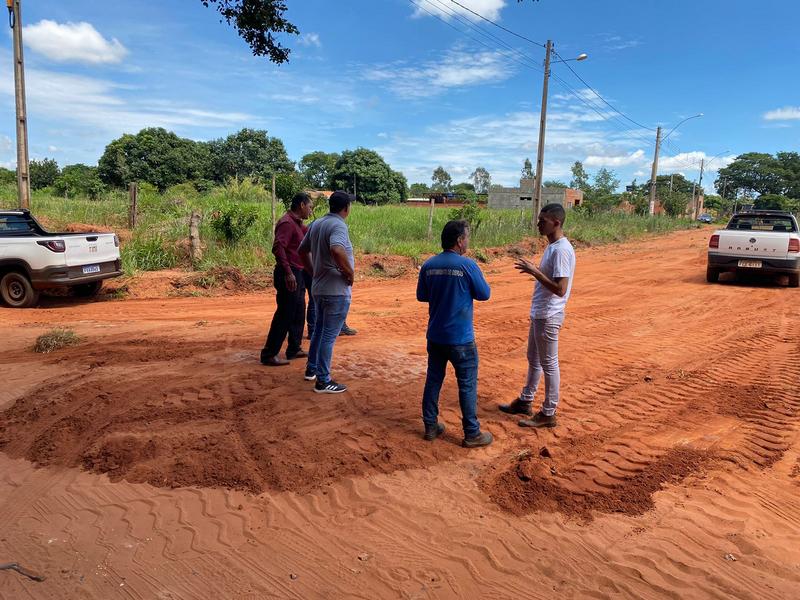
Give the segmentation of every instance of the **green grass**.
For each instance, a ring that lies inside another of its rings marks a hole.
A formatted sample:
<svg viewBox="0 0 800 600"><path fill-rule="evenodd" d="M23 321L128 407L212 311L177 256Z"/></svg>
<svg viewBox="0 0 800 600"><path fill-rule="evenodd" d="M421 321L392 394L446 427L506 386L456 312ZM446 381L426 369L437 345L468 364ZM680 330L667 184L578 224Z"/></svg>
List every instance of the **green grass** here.
<svg viewBox="0 0 800 600"><path fill-rule="evenodd" d="M123 237L122 253L124 269L128 273L190 265L188 254L188 218L194 208L204 215L200 230L204 251L203 259L197 268L204 270L222 266L234 267L249 273L273 266L271 205L268 200L245 201L256 209L258 219L238 244L228 245L211 229L210 221L215 210L233 195L241 195L243 191L218 188L203 196L178 190L161 195L146 189L140 192L138 221L136 229ZM416 260L439 251L439 233L450 216L449 208L437 208L434 213L432 240L427 238L428 208L401 205L379 206L354 205L348 221L351 237L357 252L411 257ZM695 226L690 221L662 216L648 217L609 213L592 216L571 210L568 214L565 230L569 238L578 243L594 245L622 241L653 233L663 233ZM51 196L43 190L32 194L32 212L55 230L72 223L91 224L121 230L127 227L127 194L113 191L97 201L84 198L68 199ZM530 211L510 210L487 210L482 223L472 236L471 247L485 257L483 249L514 244L531 237ZM12 186L0 186L0 208L15 207L17 190ZM283 213L283 207L278 205L278 216ZM323 206L316 214L325 214Z"/></svg>

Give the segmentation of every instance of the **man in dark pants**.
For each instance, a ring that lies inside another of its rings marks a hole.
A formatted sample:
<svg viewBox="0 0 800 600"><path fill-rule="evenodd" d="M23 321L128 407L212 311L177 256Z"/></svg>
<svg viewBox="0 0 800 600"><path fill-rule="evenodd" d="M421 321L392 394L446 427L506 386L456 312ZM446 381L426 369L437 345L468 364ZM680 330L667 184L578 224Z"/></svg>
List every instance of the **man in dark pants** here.
<svg viewBox="0 0 800 600"><path fill-rule="evenodd" d="M261 363L268 366L281 366L289 364L289 360L308 356L301 348L301 343L305 317L305 280L303 274L303 263L298 252L299 246L307 231L303 221L309 217L313 208L313 202L307 194L299 193L293 198L290 209L276 224L272 251L276 258L274 277L277 306L265 344L261 352ZM278 356L288 332L288 343L285 360Z"/></svg>
<svg viewBox="0 0 800 600"><path fill-rule="evenodd" d="M449 221L440 235L443 252L427 260L420 270L417 289L417 301L429 303L429 320L427 335L428 368L422 403L423 420L425 427L424 440L433 441L445 431L444 424L438 422L438 401L448 362L452 363L457 378L464 436L462 446L470 448L488 446L493 440L491 432L481 432L477 414L477 392L478 358L473 325L473 300L486 301L490 296L490 289L477 263L463 256L469 247L469 227L467 221Z"/></svg>

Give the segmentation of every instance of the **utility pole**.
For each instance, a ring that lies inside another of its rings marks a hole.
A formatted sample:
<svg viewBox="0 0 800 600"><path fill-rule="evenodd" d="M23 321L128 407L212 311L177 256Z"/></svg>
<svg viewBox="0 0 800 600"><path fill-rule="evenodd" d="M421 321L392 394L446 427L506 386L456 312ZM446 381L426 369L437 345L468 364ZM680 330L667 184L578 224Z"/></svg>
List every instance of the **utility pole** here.
<svg viewBox="0 0 800 600"><path fill-rule="evenodd" d="M693 206L694 208L693 219L697 219L699 216L699 199L693 193ZM704 159L701 160L699 179L697 186L698 190L702 190L702 183L704 168Z"/></svg>
<svg viewBox="0 0 800 600"><path fill-rule="evenodd" d="M15 80L16 122L17 165L18 200L20 208L30 209L30 187L27 121L22 34L22 22L20 4L20 0L7 0L10 24L13 31L13 53Z"/></svg>
<svg viewBox="0 0 800 600"><path fill-rule="evenodd" d="M546 118L548 94L548 89L552 48L552 41L547 39L543 84L538 145L534 195L532 206L532 216L531 225L532 229L536 228L539 213L541 209L541 197L543 170L543 163L545 143Z"/></svg>
<svg viewBox="0 0 800 600"><path fill-rule="evenodd" d="M660 125L657 129L657 133L655 146L654 159L652 165L649 200L649 215L655 215L655 209L656 183L657 176L659 152L661 140L661 128Z"/></svg>

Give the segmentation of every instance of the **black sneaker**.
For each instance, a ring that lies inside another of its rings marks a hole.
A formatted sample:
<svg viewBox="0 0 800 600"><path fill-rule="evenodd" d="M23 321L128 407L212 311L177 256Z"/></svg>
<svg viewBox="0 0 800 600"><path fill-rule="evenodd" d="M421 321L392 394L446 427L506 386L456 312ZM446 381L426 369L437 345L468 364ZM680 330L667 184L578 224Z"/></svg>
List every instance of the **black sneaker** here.
<svg viewBox="0 0 800 600"><path fill-rule="evenodd" d="M468 438L465 437L462 442L462 446L466 448L476 448L488 446L493 442L493 437L491 433L486 431L480 433L475 436Z"/></svg>
<svg viewBox="0 0 800 600"><path fill-rule="evenodd" d="M345 323L340 331L339 335L352 336L356 335L357 334L357 330L350 327Z"/></svg>
<svg viewBox="0 0 800 600"><path fill-rule="evenodd" d="M441 423L437 423L432 425L425 424L425 431L423 437L424 440L428 441L432 441L443 434L445 430L445 425Z"/></svg>
<svg viewBox="0 0 800 600"><path fill-rule="evenodd" d="M322 393L335 394L342 393L348 390L346 385L336 383L335 381L331 380L330 382L324 383L317 381L313 390L317 393Z"/></svg>
<svg viewBox="0 0 800 600"><path fill-rule="evenodd" d="M315 381L316 379L316 373L310 369L306 368L304 375L304 380L309 381Z"/></svg>
<svg viewBox="0 0 800 600"><path fill-rule="evenodd" d="M510 403L497 405L500 411L509 414L520 414L528 416L533 416L532 406L532 402L527 402L523 401L518 397Z"/></svg>
<svg viewBox="0 0 800 600"><path fill-rule="evenodd" d="M539 410L531 419L526 419L520 420L518 424L520 427L543 428L551 428L557 426L557 420L555 415L548 416Z"/></svg>

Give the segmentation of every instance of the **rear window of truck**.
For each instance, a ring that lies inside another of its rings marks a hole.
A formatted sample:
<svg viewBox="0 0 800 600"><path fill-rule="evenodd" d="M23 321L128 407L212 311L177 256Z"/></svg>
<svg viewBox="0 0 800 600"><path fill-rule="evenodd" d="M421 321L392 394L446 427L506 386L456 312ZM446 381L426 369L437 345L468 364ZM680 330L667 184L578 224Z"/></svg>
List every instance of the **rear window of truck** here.
<svg viewBox="0 0 800 600"><path fill-rule="evenodd" d="M796 230L794 222L790 217L777 215L742 215L744 216L733 217L726 227L729 230L745 230L764 231L787 232L795 232Z"/></svg>
<svg viewBox="0 0 800 600"><path fill-rule="evenodd" d="M0 235L5 234L20 234L31 233L35 231L34 225L31 220L21 215L0 215Z"/></svg>

